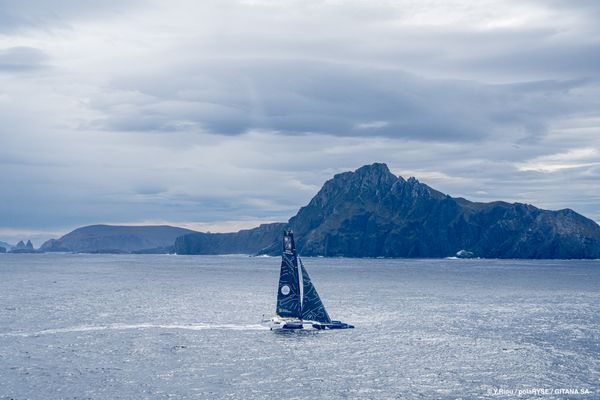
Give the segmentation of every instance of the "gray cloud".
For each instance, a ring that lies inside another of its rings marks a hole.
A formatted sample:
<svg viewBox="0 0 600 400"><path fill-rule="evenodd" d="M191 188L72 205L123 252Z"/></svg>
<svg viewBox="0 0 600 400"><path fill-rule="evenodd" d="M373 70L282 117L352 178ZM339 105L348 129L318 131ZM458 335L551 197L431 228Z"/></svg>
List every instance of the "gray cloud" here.
<svg viewBox="0 0 600 400"><path fill-rule="evenodd" d="M46 54L42 51L36 48L21 46L17 47L12 47L5 49L0 49L0 71L7 71L11 72L26 71L43 67L44 63L47 58Z"/></svg>
<svg viewBox="0 0 600 400"><path fill-rule="evenodd" d="M129 107L121 107L119 100L113 103L109 99L93 106L107 116L97 124L108 130L141 130L158 131L194 127L219 134L240 134L252 129L269 129L285 134L312 132L343 136L359 136L372 135L411 139L452 141L479 140L501 133L521 140L545 134L551 121L596 110L599 102L590 96L589 103L582 103L580 96L570 96L572 91L595 83L581 79L536 81L512 84L484 84L473 81L428 79L396 70L364 67L360 68L336 63L250 59L230 63L226 60L213 60L175 71L176 78L138 75L115 81L116 90L136 93L144 101L129 103Z"/></svg>
<svg viewBox="0 0 600 400"><path fill-rule="evenodd" d="M91 0L54 0L50 2L41 0L21 0L17 1L5 0L0 0L0 32L9 32L36 29L46 29L55 27L68 28L73 20L94 18L116 15L125 8L133 3L140 3L135 0L118 1L114 0L97 1Z"/></svg>

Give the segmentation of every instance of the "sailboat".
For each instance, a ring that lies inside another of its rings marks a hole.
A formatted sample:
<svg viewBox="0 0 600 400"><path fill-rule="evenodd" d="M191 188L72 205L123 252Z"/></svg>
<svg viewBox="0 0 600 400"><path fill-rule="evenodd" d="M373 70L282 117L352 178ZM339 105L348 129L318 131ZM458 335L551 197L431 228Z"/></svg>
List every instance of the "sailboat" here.
<svg viewBox="0 0 600 400"><path fill-rule="evenodd" d="M354 328L354 326L340 321L331 320L303 264L296 251L293 233L291 230L285 230L283 236L282 259L278 289L277 299L276 316L266 321L271 330L293 330L308 329L325 330Z"/></svg>

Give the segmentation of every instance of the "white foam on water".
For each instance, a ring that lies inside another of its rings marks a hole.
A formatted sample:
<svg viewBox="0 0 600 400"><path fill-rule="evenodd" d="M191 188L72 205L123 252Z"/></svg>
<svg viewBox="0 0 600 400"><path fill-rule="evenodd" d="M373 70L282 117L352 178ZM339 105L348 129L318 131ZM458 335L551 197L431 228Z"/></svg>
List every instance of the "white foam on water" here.
<svg viewBox="0 0 600 400"><path fill-rule="evenodd" d="M270 328L257 324L247 324L243 325L229 324L215 324L205 323L185 325L173 324L160 324L143 323L139 324L121 324L99 325L89 325L50 329L31 332L22 332L0 333L0 336L9 337L33 337L43 335L48 335L66 333L91 332L93 331L116 330L156 329L165 329L188 330L198 331L205 330L234 330L238 331L259 330L267 330Z"/></svg>

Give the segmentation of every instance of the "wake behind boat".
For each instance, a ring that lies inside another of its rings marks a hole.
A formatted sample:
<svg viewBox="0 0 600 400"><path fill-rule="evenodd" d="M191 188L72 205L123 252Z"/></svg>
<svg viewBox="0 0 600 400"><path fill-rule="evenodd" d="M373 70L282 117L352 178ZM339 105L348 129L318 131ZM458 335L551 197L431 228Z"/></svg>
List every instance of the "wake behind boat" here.
<svg viewBox="0 0 600 400"><path fill-rule="evenodd" d="M276 316L267 321L267 325L272 330L291 330L308 329L325 330L354 328L354 326L340 321L331 320L313 284L296 251L292 230L285 230L283 237L283 246L282 259L278 289Z"/></svg>

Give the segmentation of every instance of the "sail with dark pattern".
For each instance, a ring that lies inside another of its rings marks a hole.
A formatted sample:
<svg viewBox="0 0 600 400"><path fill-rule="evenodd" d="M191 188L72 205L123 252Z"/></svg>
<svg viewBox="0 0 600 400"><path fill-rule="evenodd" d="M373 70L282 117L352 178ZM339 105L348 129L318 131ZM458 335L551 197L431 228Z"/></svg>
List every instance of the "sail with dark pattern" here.
<svg viewBox="0 0 600 400"><path fill-rule="evenodd" d="M324 323L331 323L331 320L307 272L297 254L293 234L291 230L284 231L282 261L278 288L277 307L277 315L284 317L297 318L303 320L314 321Z"/></svg>
<svg viewBox="0 0 600 400"><path fill-rule="evenodd" d="M276 314L281 317L298 318L302 318L302 297L303 287L301 284L301 276L299 272L297 256L293 235L291 231L284 231L282 259L278 289Z"/></svg>
<svg viewBox="0 0 600 400"><path fill-rule="evenodd" d="M325 323L331 323L331 320L314 286L311 281L307 271L304 267L301 260L299 258L299 264L302 274L303 286L302 315L301 319Z"/></svg>

